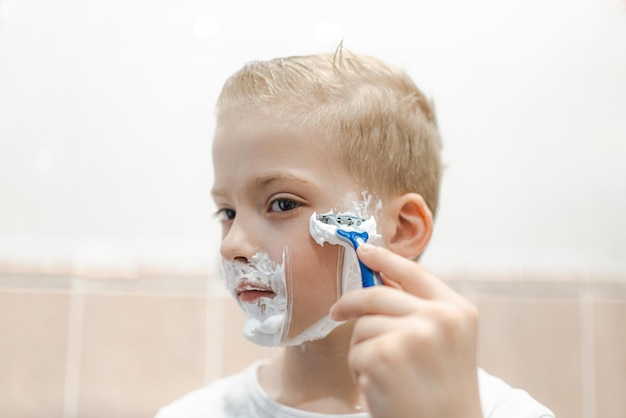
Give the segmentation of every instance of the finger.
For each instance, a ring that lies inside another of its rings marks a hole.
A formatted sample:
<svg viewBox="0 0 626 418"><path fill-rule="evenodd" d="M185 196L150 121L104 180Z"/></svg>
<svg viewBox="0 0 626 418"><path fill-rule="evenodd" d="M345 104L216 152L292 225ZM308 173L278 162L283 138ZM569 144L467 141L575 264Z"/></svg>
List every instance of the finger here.
<svg viewBox="0 0 626 418"><path fill-rule="evenodd" d="M409 314L419 309L421 305L420 299L403 291L383 286L378 286L352 291L344 294L331 308L329 313L332 319L338 321L342 321L367 315L387 315L396 316Z"/></svg>
<svg viewBox="0 0 626 418"><path fill-rule="evenodd" d="M348 354L348 362L351 372L361 386L364 382L364 376L368 378L371 385L371 377L376 377L380 376L385 377L385 374L378 369L385 366L380 357L380 347L383 342L382 339L373 338L362 342L360 344L352 345Z"/></svg>
<svg viewBox="0 0 626 418"><path fill-rule="evenodd" d="M377 315L368 315L360 318L356 321L352 333L351 346L362 343L367 340L381 336L388 333L393 333L400 329L413 329L423 327L423 323L424 319L420 316L412 315L395 316Z"/></svg>
<svg viewBox="0 0 626 418"><path fill-rule="evenodd" d="M351 370L355 377L364 375L368 377L374 382L384 387L397 387L397 382L400 374L408 372L412 368L406 357L406 351L402 339L402 335L398 333L391 333L382 338L372 338L351 346L348 356L348 362Z"/></svg>
<svg viewBox="0 0 626 418"><path fill-rule="evenodd" d="M405 291L417 296L428 299L455 299L459 296L443 282L416 262L405 258L384 248L378 247L366 243L359 246L357 253L361 261L371 269L379 272L388 279L400 285Z"/></svg>

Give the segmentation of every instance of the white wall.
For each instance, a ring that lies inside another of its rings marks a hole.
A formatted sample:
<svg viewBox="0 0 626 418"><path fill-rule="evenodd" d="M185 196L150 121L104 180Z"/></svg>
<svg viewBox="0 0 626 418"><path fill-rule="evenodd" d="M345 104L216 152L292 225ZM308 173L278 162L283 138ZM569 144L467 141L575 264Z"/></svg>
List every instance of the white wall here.
<svg viewBox="0 0 626 418"><path fill-rule="evenodd" d="M129 272L144 263L192 271L205 268L215 260L218 229L209 195L211 183L210 143L213 127L212 106L225 78L248 60L333 50L341 38L348 49L374 55L406 69L436 102L445 145L446 171L436 233L424 263L438 271L533 270L552 272L595 270L626 272L626 121L626 2L617 0L441 1L403 2L343 1L291 2L287 1L237 2L127 0L103 1L61 0L0 0L0 263L32 262L43 266L67 261L75 267L106 266Z"/></svg>

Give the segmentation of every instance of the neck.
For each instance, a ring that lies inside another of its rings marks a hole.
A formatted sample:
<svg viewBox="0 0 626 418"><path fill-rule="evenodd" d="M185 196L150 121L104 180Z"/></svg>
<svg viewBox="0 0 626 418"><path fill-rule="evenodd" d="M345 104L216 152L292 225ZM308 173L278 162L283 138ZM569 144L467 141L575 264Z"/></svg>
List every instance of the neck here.
<svg viewBox="0 0 626 418"><path fill-rule="evenodd" d="M313 412L342 414L360 412L364 411L364 403L361 395L352 378L347 361L350 337L352 332L352 324L347 324L338 328L323 340L307 342L302 345L284 348L282 354L260 370L259 377L260 384L270 398L282 404L296 408Z"/></svg>

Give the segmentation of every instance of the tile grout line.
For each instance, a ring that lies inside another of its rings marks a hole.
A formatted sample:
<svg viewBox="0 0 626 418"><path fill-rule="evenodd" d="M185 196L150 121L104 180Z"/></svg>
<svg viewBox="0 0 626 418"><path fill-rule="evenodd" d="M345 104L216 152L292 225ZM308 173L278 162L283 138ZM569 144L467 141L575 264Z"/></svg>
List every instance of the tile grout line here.
<svg viewBox="0 0 626 418"><path fill-rule="evenodd" d="M81 288L77 290L73 285L70 295L69 327L67 348L64 405L64 418L74 418L78 417L78 405L80 386L80 371L82 359L82 347L84 316L84 293Z"/></svg>
<svg viewBox="0 0 626 418"><path fill-rule="evenodd" d="M581 294L579 302L579 314L581 326L580 338L581 358L581 377L582 399L582 414L583 418L596 418L596 380L595 357L594 305L593 297L585 286L581 286Z"/></svg>

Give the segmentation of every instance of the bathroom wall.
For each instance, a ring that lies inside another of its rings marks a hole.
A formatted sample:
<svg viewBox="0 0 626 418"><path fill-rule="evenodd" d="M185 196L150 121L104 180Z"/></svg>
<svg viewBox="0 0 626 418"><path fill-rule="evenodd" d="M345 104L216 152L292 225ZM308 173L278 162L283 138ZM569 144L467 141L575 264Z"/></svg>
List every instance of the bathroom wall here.
<svg viewBox="0 0 626 418"><path fill-rule="evenodd" d="M163 405L218 378L241 370L253 361L275 355L274 350L255 346L242 339L243 316L234 302L210 279L195 277L126 279L90 279L55 277L4 276L0 294L0 394L0 413L8 417L151 417ZM626 334L622 321L626 311L626 289L624 279L580 282L564 277L536 277L523 278L493 277L485 281L446 277L450 284L470 297L480 309L479 365L514 386L523 388L562 417L623 417L626 411L623 395L626 387Z"/></svg>
<svg viewBox="0 0 626 418"><path fill-rule="evenodd" d="M410 5L405 2L253 2L156 1L0 0L0 351L0 416L38 417L151 416L161 404L273 352L248 345L240 338L241 316L220 289L216 255L219 232L209 195L212 178L210 151L213 104L224 79L246 60L333 50L340 41L350 50L375 55L405 69L436 103L444 144L445 173L435 235L421 262L477 303L481 312L480 362L486 369L527 390L564 417L623 417L626 413L625 328L620 320L626 313L626 167L622 162L626 154L626 4L619 0L497 2L425 1Z"/></svg>

